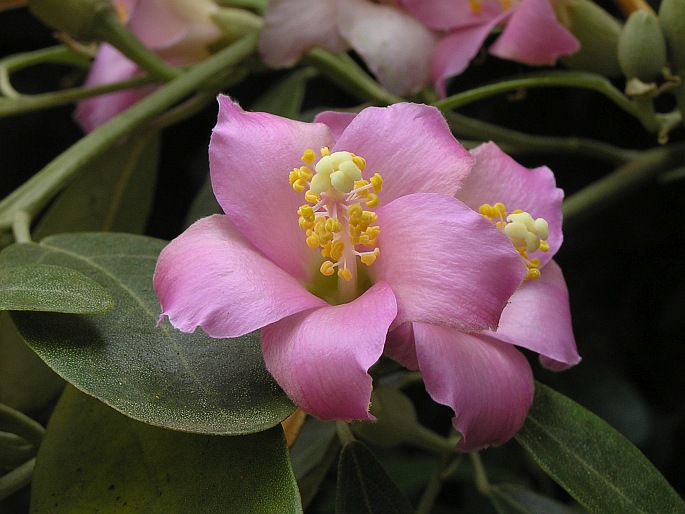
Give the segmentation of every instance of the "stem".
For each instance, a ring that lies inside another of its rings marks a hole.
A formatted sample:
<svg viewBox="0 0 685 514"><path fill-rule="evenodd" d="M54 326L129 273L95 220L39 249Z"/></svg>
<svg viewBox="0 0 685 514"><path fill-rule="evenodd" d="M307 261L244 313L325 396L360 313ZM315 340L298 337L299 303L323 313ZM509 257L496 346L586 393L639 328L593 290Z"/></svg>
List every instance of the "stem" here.
<svg viewBox="0 0 685 514"><path fill-rule="evenodd" d="M582 155L618 165L622 164L638 155L637 151L620 148L601 142L584 138L572 137L539 136L528 134L471 118L451 111L443 112L453 132L461 136L478 139L482 141L492 140L499 144L505 144L512 145L517 153L540 154Z"/></svg>
<svg viewBox="0 0 685 514"><path fill-rule="evenodd" d="M469 454L474 471L474 479L477 490L482 494L486 496L491 496L491 487L484 467L482 461L478 452L473 452Z"/></svg>
<svg viewBox="0 0 685 514"><path fill-rule="evenodd" d="M420 502L414 514L429 514L433 508L440 492L443 486L443 482L452 475L460 464L463 458L463 454L456 454L452 455L444 455L439 461L428 482L420 500Z"/></svg>
<svg viewBox="0 0 685 514"><path fill-rule="evenodd" d="M202 89L209 79L222 72L226 67L234 65L253 54L257 43L257 34L244 37L191 69L84 137L52 161L48 165L0 202L0 231L11 226L16 211L23 210L34 216L49 202L51 198L75 178L80 170L102 152L108 149L123 136L147 120L163 111L197 89Z"/></svg>
<svg viewBox="0 0 685 514"><path fill-rule="evenodd" d="M612 173L584 188L567 198L562 207L564 216L564 229L574 227L610 206L619 199L632 193L644 185L654 180L659 174L681 166L685 158L685 143L680 143L666 147L660 147L642 152Z"/></svg>
<svg viewBox="0 0 685 514"><path fill-rule="evenodd" d="M31 483L36 460L35 457L1 477L0 478L0 500L8 497Z"/></svg>
<svg viewBox="0 0 685 514"><path fill-rule="evenodd" d="M29 214L24 211L16 211L12 227L14 239L18 243L27 243L32 241L30 230L31 220Z"/></svg>
<svg viewBox="0 0 685 514"><path fill-rule="evenodd" d="M338 438L343 446L352 442L357 441L353 434L350 428L349 423L342 421L336 421L336 426Z"/></svg>
<svg viewBox="0 0 685 514"><path fill-rule="evenodd" d="M655 125L653 114L638 107L619 90L613 86L609 80L599 75L589 73L562 71L553 71L542 74L538 73L517 78L506 80L480 87L433 102L432 104L443 111L454 109L491 96L522 88L561 87L571 87L589 89L601 93L625 111L640 120L647 129L652 130Z"/></svg>
<svg viewBox="0 0 685 514"><path fill-rule="evenodd" d="M304 54L303 63L313 66L339 86L354 96L363 100L372 102L379 105L387 105L403 101L401 97L391 94L375 81L357 65L348 60L344 60L325 50L319 48L315 48Z"/></svg>

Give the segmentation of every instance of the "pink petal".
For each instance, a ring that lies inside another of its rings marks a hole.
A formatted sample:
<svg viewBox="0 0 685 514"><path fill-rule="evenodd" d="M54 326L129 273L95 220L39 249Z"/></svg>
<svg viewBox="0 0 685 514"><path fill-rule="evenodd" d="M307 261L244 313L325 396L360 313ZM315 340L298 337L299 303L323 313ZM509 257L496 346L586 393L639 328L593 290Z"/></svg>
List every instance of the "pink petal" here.
<svg viewBox="0 0 685 514"><path fill-rule="evenodd" d="M409 321L432 323L472 331L496 327L502 310L525 276L525 265L507 237L491 223L458 200L449 196L433 194L415 194L402 197L377 210L380 233L378 240L380 256L368 270L373 281L386 281L395 293L398 305L398 314L394 326Z"/></svg>
<svg viewBox="0 0 685 514"><path fill-rule="evenodd" d="M300 159L307 148L317 149L332 144L332 136L324 124L298 122L270 114L245 112L227 97L220 95L218 122L213 132L209 149L211 178L215 195L222 208L245 237L279 266L299 279L306 280L318 255L306 245L304 232L299 228L297 209L305 203L304 194L293 191L288 181L288 175L291 170L304 164Z"/></svg>
<svg viewBox="0 0 685 514"><path fill-rule="evenodd" d="M539 279L527 281L511 298L510 302L503 311L497 331L491 335L499 340L529 349L545 357L543 365L557 371L570 367L580 362L581 358L578 353L572 329L568 292L561 269L554 261L550 261L544 268Z"/></svg>
<svg viewBox="0 0 685 514"><path fill-rule="evenodd" d="M408 14L394 6L376 4L367 0L338 0L338 23L340 32L364 61L383 86L391 92L400 95L417 92L431 83L430 59L437 40L436 36Z"/></svg>
<svg viewBox="0 0 685 514"><path fill-rule="evenodd" d="M461 73L466 69L471 61L477 54L491 30L505 18L509 15L508 11L503 13L481 24L458 28L452 31L439 42L434 52L432 64L432 75L438 95L444 99L446 93L446 79Z"/></svg>
<svg viewBox="0 0 685 514"><path fill-rule="evenodd" d="M396 306L393 293L386 283L376 283L361 296L350 303L316 309L294 315L266 327L262 330L262 348L267 367L278 383L299 407L323 420L374 419L368 411L372 387L372 379L367 371L378 359L382 352L388 328L395 316Z"/></svg>
<svg viewBox="0 0 685 514"><path fill-rule="evenodd" d="M151 86L143 88L131 89L86 99L79 102L74 115L77 121L86 132L90 132L125 110L159 86ZM140 74L139 68L113 47L107 44L102 44L95 59L92 64L91 69L84 86L91 87L131 79Z"/></svg>
<svg viewBox="0 0 685 514"><path fill-rule="evenodd" d="M157 0L139 0L128 24L129 29L141 40L146 47L155 49L169 46L183 37L188 24L187 20L182 17L171 7Z"/></svg>
<svg viewBox="0 0 685 514"><path fill-rule="evenodd" d="M314 2L307 0L270 0L264 14L264 24L259 45L259 50L265 63L273 67L285 67L294 65L303 53L314 47L322 47L335 53L343 51L349 46L338 33L336 18L336 0L318 0Z"/></svg>
<svg viewBox="0 0 685 514"><path fill-rule="evenodd" d="M404 6L412 15L428 27L438 30L446 30L471 26L488 22L491 18L502 12L502 3L497 0L486 0L479 2L481 9L478 13L474 12L467 1L443 0L400 0L399 4Z"/></svg>
<svg viewBox="0 0 685 514"><path fill-rule="evenodd" d="M464 436L458 447L464 451L475 451L491 445L496 446L508 441L522 425L533 398L534 383L531 369L525 357L512 346L481 335L470 335L446 328L416 322L414 329L419 366L428 392L435 401L451 407L455 413L452 425Z"/></svg>
<svg viewBox="0 0 685 514"><path fill-rule="evenodd" d="M501 202L506 205L508 212L519 209L529 212L534 218L542 217L548 221L550 250L546 252L534 252L533 257L539 258L543 266L550 261L563 242L561 205L564 195L563 190L557 188L553 172L545 166L531 170L519 164L493 143L485 143L470 151L475 159L475 166L456 196L475 211L483 204Z"/></svg>
<svg viewBox="0 0 685 514"><path fill-rule="evenodd" d="M533 65L553 64L559 56L568 55L577 51L580 46L578 41L557 19L549 0L522 0L515 10L501 35L490 48L490 53L501 58Z"/></svg>
<svg viewBox="0 0 685 514"><path fill-rule="evenodd" d="M330 111L326 111L316 115L314 122L326 124L330 130L334 140L338 140L351 122L356 117L357 113Z"/></svg>
<svg viewBox="0 0 685 514"><path fill-rule="evenodd" d="M413 370L417 370L419 366L416 355L413 331L413 323L406 322L391 330L388 334L384 351L384 354L409 369Z"/></svg>
<svg viewBox="0 0 685 514"><path fill-rule="evenodd" d="M193 332L198 325L211 337L235 337L252 331L292 314L326 304L303 288L300 283L259 252L243 237L226 216L215 215L198 221L170 243L160 254L154 276L154 286L161 303L162 313L160 320L167 315L173 326L184 332Z"/></svg>
<svg viewBox="0 0 685 514"><path fill-rule="evenodd" d="M334 149L350 151L366 159L365 176L371 176L376 172L381 174L384 180L382 191L379 195L380 205L384 205L403 195L420 192L437 192L451 196L456 192L471 169L472 157L455 139L442 115L436 108L421 104L399 103L384 108L370 107L360 112L347 127L335 144Z"/></svg>

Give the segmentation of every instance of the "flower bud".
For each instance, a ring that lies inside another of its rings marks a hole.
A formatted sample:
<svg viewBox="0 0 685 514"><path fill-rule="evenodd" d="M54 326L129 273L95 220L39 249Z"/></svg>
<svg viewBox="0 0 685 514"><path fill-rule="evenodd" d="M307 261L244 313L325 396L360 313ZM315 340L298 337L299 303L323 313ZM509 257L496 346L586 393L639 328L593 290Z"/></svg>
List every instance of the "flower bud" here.
<svg viewBox="0 0 685 514"><path fill-rule="evenodd" d="M36 17L48 26L59 31L65 32L77 39L99 39L99 31L104 19L111 17L117 18L117 13L110 0L29 0L29 8Z"/></svg>
<svg viewBox="0 0 685 514"><path fill-rule="evenodd" d="M681 74L685 73L685 0L663 0L659 10L659 19L662 31L666 40L668 51L668 56L671 68L674 74Z"/></svg>
<svg viewBox="0 0 685 514"><path fill-rule="evenodd" d="M555 2L558 17L561 23L565 25L581 43L580 50L572 55L562 57L558 60L563 64L571 68L600 74L611 77L620 76L622 72L619 64L616 50L621 29L621 24L604 10L589 0L566 0L562 2Z"/></svg>
<svg viewBox="0 0 685 514"><path fill-rule="evenodd" d="M620 35L618 46L618 59L625 76L629 79L635 77L645 82L650 82L661 76L662 70L666 63L666 43L658 21L655 15L645 10L637 10L630 15Z"/></svg>

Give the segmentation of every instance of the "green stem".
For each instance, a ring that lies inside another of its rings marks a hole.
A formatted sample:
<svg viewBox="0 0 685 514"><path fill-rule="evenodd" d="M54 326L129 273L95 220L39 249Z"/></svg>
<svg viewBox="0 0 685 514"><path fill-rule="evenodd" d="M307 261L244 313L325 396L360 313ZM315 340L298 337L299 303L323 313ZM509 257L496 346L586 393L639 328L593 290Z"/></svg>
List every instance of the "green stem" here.
<svg viewBox="0 0 685 514"><path fill-rule="evenodd" d="M21 437L36 448L40 447L45 430L41 425L29 417L18 411L4 404L0 404L0 431L15 434Z"/></svg>
<svg viewBox="0 0 685 514"><path fill-rule="evenodd" d="M13 468L18 466L36 456L37 449L23 438L15 434L0 431L0 468Z"/></svg>
<svg viewBox="0 0 685 514"><path fill-rule="evenodd" d="M8 497L12 494L18 491L31 483L36 460L35 458L28 461L6 474L0 477L0 500Z"/></svg>
<svg viewBox="0 0 685 514"><path fill-rule="evenodd" d="M642 152L610 174L575 193L565 200L562 207L564 215L564 228L568 229L576 226L611 206L614 202L636 191L642 186L652 181L660 174L681 166L685 158L685 143L679 143L665 147L660 147Z"/></svg>
<svg viewBox="0 0 685 514"><path fill-rule="evenodd" d="M471 452L469 455L474 471L474 479L477 490L482 494L487 496L491 496L491 487L484 467L482 461L478 452Z"/></svg>
<svg viewBox="0 0 685 514"><path fill-rule="evenodd" d="M443 486L444 481L450 477L456 470L463 458L463 454L455 454L451 455L444 455L439 461L429 480L423 493L417 508L414 514L429 514L432 510L439 494Z"/></svg>
<svg viewBox="0 0 685 514"><path fill-rule="evenodd" d="M614 87L608 79L599 75L581 72L565 71L552 71L543 74L537 73L517 78L506 80L480 87L433 102L433 105L443 111L454 109L485 98L523 88L558 87L570 87L594 90L604 95L619 107L641 121L650 130L654 130L655 122L653 114L637 105L625 96L621 91Z"/></svg>
<svg viewBox="0 0 685 514"><path fill-rule="evenodd" d="M443 112L451 128L458 136L477 139L484 141L492 140L501 145L510 145L516 153L539 154L578 155L594 158L617 165L622 164L636 156L640 152L621 148L597 141L578 137L564 137L540 136L528 134L471 118L451 111Z"/></svg>
<svg viewBox="0 0 685 514"><path fill-rule="evenodd" d="M343 421L336 421L336 426L338 438L343 446L352 442L356 441L356 440L348 423Z"/></svg>
<svg viewBox="0 0 685 514"><path fill-rule="evenodd" d="M16 211L12 227L14 239L18 243L27 243L32 241L30 229L31 221L31 217L24 211Z"/></svg>
<svg viewBox="0 0 685 514"><path fill-rule="evenodd" d="M11 226L16 211L23 210L34 216L49 202L51 198L75 178L80 170L102 152L108 149L122 137L145 121L158 114L196 90L204 88L209 80L227 68L245 59L254 53L258 38L256 34L245 37L192 68L160 89L84 137L52 161L48 165L0 202L0 231Z"/></svg>
<svg viewBox="0 0 685 514"><path fill-rule="evenodd" d="M41 109L49 108L76 102L86 98L132 88L142 87L154 83L153 77L138 77L130 80L86 88L75 88L54 92L32 95L21 95L10 101L0 103L0 117L7 117Z"/></svg>
<svg viewBox="0 0 685 514"><path fill-rule="evenodd" d="M336 84L354 96L363 100L372 102L379 105L387 105L403 101L401 97L391 94L375 81L357 65L346 59L342 59L328 51L318 48L314 48L304 55L303 63L316 68Z"/></svg>

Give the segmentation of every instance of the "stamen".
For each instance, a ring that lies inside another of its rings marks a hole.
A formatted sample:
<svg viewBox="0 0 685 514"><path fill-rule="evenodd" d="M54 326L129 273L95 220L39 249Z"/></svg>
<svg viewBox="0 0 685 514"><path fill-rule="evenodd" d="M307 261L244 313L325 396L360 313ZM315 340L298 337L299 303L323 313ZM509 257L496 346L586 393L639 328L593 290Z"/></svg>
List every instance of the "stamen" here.
<svg viewBox="0 0 685 514"><path fill-rule="evenodd" d="M516 249L523 259L528 269L525 280L538 279L541 274L539 267L541 261L537 258L529 258L529 254L539 250L545 252L549 250L549 244L546 239L550 236L548 222L543 218L534 219L529 213L518 209L507 215L506 207L503 203L499 202L493 205L484 204L479 207L479 212L507 235Z"/></svg>

